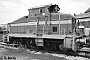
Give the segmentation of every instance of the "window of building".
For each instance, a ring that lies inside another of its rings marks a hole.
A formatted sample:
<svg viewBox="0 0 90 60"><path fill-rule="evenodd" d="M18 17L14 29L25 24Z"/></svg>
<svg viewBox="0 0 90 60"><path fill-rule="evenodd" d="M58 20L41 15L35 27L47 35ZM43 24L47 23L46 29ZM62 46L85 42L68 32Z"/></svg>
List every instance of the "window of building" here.
<svg viewBox="0 0 90 60"><path fill-rule="evenodd" d="M53 32L57 32L57 27L53 27Z"/></svg>

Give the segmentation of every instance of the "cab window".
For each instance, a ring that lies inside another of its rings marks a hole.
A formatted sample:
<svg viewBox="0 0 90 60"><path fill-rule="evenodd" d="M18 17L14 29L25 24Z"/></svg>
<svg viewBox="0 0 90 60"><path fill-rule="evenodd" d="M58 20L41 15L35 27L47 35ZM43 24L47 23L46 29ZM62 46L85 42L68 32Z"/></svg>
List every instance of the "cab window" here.
<svg viewBox="0 0 90 60"><path fill-rule="evenodd" d="M57 32L57 27L53 27L53 32Z"/></svg>

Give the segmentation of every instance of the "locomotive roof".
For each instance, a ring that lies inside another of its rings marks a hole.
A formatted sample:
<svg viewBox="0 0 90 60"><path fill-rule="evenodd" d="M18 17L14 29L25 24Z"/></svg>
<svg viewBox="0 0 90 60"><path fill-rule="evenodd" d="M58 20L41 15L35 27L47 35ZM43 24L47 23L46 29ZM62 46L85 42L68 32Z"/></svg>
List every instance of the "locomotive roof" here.
<svg viewBox="0 0 90 60"><path fill-rule="evenodd" d="M51 6L51 4L49 5L42 5L33 7L27 10L37 9L47 7Z"/></svg>
<svg viewBox="0 0 90 60"><path fill-rule="evenodd" d="M27 21L27 20L26 16L24 16L10 23L11 24L23 23L26 23Z"/></svg>
<svg viewBox="0 0 90 60"><path fill-rule="evenodd" d="M20 18L10 23L10 24L14 24L23 23L27 23L27 18L29 20L28 16L24 16ZM73 17L75 17L70 14L65 14L61 13L60 15L60 19L65 20L70 19L68 20L72 20Z"/></svg>

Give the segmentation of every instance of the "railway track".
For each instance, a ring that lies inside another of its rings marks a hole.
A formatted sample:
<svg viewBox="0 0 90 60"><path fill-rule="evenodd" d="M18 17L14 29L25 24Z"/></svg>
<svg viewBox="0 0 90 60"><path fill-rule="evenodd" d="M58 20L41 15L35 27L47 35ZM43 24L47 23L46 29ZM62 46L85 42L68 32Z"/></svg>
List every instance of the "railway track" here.
<svg viewBox="0 0 90 60"><path fill-rule="evenodd" d="M48 50L44 50L38 49L40 50L35 49L35 51L39 51L45 53L45 52L58 54L63 54L69 56L75 56L76 58L76 56L80 57L89 58L90 60L90 52L86 53L87 52L78 52L68 51L64 51L56 50L58 51Z"/></svg>
<svg viewBox="0 0 90 60"><path fill-rule="evenodd" d="M35 52L39 51L45 53L45 52L58 54L63 54L69 56L75 56L87 58L90 58L90 52L82 51L72 52L74 51L67 51L55 50L48 50L42 49L32 48L28 50L33 51L37 51ZM27 47L27 49L28 49L28 48Z"/></svg>

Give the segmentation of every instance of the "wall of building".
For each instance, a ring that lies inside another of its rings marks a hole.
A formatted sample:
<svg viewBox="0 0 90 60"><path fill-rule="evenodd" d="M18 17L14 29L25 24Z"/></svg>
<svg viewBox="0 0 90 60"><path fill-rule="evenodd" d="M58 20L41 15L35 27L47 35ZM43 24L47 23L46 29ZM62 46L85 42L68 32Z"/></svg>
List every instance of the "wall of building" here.
<svg viewBox="0 0 90 60"><path fill-rule="evenodd" d="M90 28L90 12L88 13L83 13L75 15L75 16L77 20L77 22L78 22L84 26L86 28Z"/></svg>

